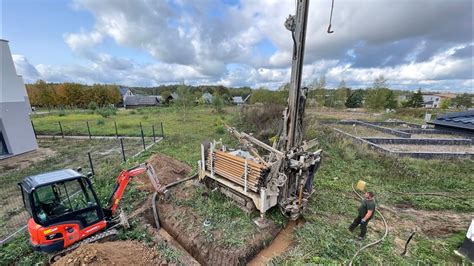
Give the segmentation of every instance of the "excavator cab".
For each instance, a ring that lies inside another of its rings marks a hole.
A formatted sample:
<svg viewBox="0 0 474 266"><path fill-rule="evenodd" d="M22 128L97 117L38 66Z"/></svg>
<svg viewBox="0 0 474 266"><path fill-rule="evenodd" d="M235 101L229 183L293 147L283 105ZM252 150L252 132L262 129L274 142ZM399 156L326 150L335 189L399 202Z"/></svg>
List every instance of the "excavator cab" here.
<svg viewBox="0 0 474 266"><path fill-rule="evenodd" d="M116 179L115 186L106 207L102 207L92 186L90 179L77 171L70 169L55 171L27 177L19 183L25 207L31 217L28 221L28 229L32 246L34 250L52 253L68 248L60 254L79 246L81 241L93 242L118 233L115 227L121 226L128 227L128 221L123 211L119 215L115 215L128 183L132 177L146 173L154 187L156 191L163 191L152 165L145 163L122 171Z"/></svg>
<svg viewBox="0 0 474 266"><path fill-rule="evenodd" d="M105 227L104 211L101 206L90 180L77 171L70 169L66 169L27 177L18 185L20 186L25 207L30 215L28 226L32 244L35 249L40 251L51 252L61 249L78 239L83 238L83 234L89 234L83 230L90 230L90 232L95 232Z"/></svg>

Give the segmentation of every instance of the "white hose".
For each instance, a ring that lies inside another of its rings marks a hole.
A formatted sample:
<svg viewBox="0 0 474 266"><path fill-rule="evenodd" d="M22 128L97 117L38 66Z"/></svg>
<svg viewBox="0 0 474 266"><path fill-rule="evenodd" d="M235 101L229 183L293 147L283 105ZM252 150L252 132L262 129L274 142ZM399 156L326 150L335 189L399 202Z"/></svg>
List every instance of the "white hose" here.
<svg viewBox="0 0 474 266"><path fill-rule="evenodd" d="M358 256L360 252L367 248L377 244L384 240L386 236L387 236L389 231L388 229L388 225L384 217L378 209L374 210L380 215L384 223L385 228L385 232L383 236L378 240L374 242L368 244L364 246L357 251L352 258L349 263L349 266L351 266L354 259ZM361 195L357 193L357 192L354 187L354 184L352 184L352 188L355 194L361 199L363 199Z"/></svg>

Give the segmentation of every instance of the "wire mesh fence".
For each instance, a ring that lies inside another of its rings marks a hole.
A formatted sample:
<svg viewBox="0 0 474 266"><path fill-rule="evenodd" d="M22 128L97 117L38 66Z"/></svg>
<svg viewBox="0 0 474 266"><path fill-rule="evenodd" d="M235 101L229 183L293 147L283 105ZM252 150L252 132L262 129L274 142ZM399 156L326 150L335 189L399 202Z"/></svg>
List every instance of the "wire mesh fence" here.
<svg viewBox="0 0 474 266"><path fill-rule="evenodd" d="M100 139L85 139L38 138L39 149L29 153L0 160L0 245L6 243L12 239L20 232L25 230L29 215L25 210L21 192L18 184L24 177L55 170L81 167L84 174L91 172L101 172L102 168L119 167L121 164L147 149L162 138L163 132L158 136L150 131L145 134L145 128L144 132L135 137L122 136ZM72 134L78 131L67 131ZM68 128L67 123L63 130ZM113 180L116 176L110 176Z"/></svg>
<svg viewBox="0 0 474 266"><path fill-rule="evenodd" d="M63 138L69 136L82 136L91 138L96 137L117 137L115 138L124 137L151 137L156 138L165 136L163 122L155 123L143 122L123 123L111 120L100 119L93 121L51 121L38 123L31 122L36 136L48 136L56 138Z"/></svg>

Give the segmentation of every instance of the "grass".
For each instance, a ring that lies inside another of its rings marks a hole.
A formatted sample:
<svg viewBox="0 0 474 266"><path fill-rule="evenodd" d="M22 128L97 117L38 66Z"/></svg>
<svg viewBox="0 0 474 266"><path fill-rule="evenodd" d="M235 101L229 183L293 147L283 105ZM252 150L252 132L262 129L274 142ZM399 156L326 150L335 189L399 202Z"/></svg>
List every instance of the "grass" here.
<svg viewBox="0 0 474 266"><path fill-rule="evenodd" d="M366 180L368 189L376 191L378 204L392 205L403 203L416 209L431 210L449 210L466 213L474 212L474 201L472 197L460 200L450 198L400 195L392 192L448 192L466 195L474 191L474 164L468 160L437 160L399 159L380 155L339 137L310 118L311 124L307 136L318 136L323 153L323 161L315 182L316 194L312 197L305 215L306 223L296 229L294 247L273 261L279 264L314 264L347 263L355 252L360 247L346 229L356 211L358 203L353 199L351 184L361 179ZM187 112L186 122L182 121L182 114L174 108L153 108L149 109L121 110L107 118L94 114L66 111L66 115L51 114L32 118L38 132L48 134L58 132L57 122L61 121L65 130L72 134L86 134L85 121L89 121L93 134L115 135L113 121L117 121L120 134L139 135L138 124L141 120L146 134L150 135L150 126L163 121L165 129L165 139L128 165L144 161L151 153L160 152L187 163L195 169L200 158L200 143L204 140L220 139L229 144L236 144L235 140L221 130L223 122L232 124L236 109L228 109L225 114L219 115L209 108L193 108ZM461 263L451 252L460 244L466 232L459 232L443 237L431 237L421 234L417 235L410 247L410 257L400 257L392 235L381 244L360 255L354 262L368 264L404 264ZM219 194L211 192L205 198L198 188L192 199L180 204L188 204L203 217L209 218L214 228L205 232L212 242L212 234L218 231L225 232L225 239L218 244L239 247L243 242L239 235L250 235L253 231L250 217L242 214L240 210ZM28 236L24 234L16 240L0 248L0 259L3 263L10 264L15 262L31 264L42 260L45 256L31 251L27 242ZM98 166L94 185L103 199L112 188L111 176L115 176L122 166L111 161ZM121 205L129 208L149 195L135 189L132 182ZM138 226L123 235L124 239L136 239L147 242L147 237ZM277 210L271 210L268 216L282 226L286 221ZM24 172L41 172L43 168L40 164ZM369 226L369 240L379 238ZM47 162L47 166L62 162L61 157ZM381 115L381 121L384 117L397 118L397 114ZM409 121L419 122L421 118L417 117ZM100 118L104 125L95 125ZM171 261L177 254L168 254ZM166 247L161 247L162 252L167 255ZM333 116L322 114L324 118Z"/></svg>
<svg viewBox="0 0 474 266"><path fill-rule="evenodd" d="M465 194L474 191L473 177L474 165L471 160L446 161L407 159L398 159L379 155L338 137L327 129L320 129L319 139L324 152L322 166L316 176L316 194L311 200L305 216L306 222L304 226L297 228L295 236L296 246L274 262L288 264L315 263L319 264L340 263L347 263L360 246L352 235L348 233L347 228L356 213L358 202L352 199L351 184L361 179L367 182L368 189L376 191L378 204L391 205L401 203L411 205L414 209L435 210L450 210L469 213L474 212L474 198L458 199L418 196L395 195L393 191L413 192L432 191L446 191ZM368 264L429 264L442 262L459 263L459 259L453 256L452 250L456 249L462 241L462 236L466 232L460 232L446 237L433 238L419 233L411 247L411 256L402 258L398 255L401 251L395 248L394 238L390 235L384 243L362 253L354 262ZM371 229L369 224L369 238L364 244L379 238L379 235L370 234Z"/></svg>

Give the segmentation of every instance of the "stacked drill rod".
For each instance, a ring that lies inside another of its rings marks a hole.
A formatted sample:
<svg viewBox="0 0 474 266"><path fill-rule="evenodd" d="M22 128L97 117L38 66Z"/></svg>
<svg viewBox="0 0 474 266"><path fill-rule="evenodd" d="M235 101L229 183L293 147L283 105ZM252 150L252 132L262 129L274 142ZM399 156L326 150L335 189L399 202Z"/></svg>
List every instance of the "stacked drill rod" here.
<svg viewBox="0 0 474 266"><path fill-rule="evenodd" d="M210 151L208 155L207 166L210 170L212 168L215 173L245 188L255 192L259 192L260 188L264 183L269 170L270 169L263 164L257 163L253 161L221 151Z"/></svg>

